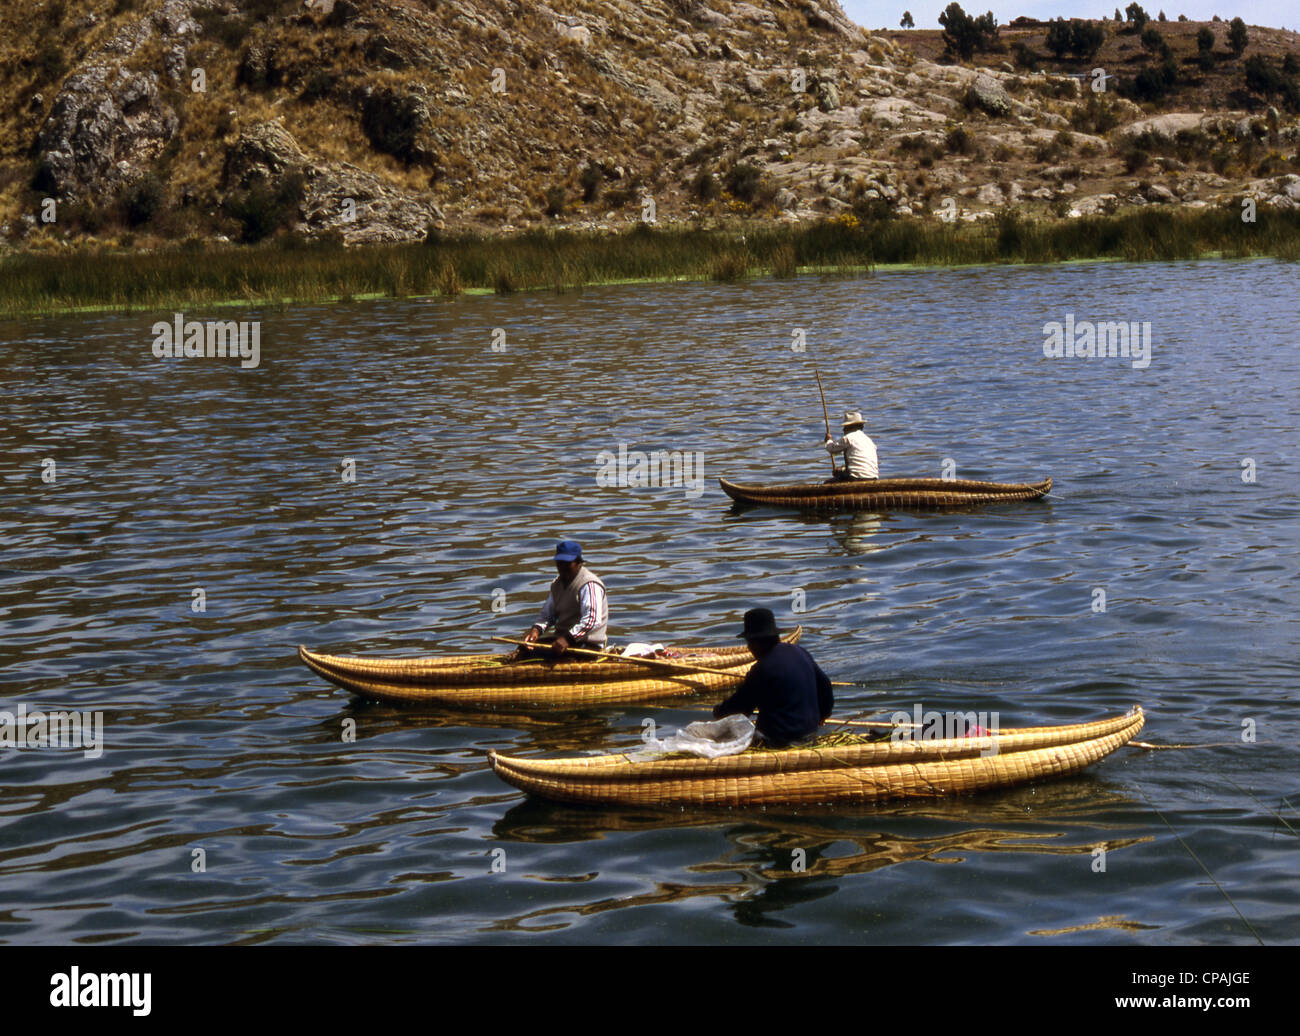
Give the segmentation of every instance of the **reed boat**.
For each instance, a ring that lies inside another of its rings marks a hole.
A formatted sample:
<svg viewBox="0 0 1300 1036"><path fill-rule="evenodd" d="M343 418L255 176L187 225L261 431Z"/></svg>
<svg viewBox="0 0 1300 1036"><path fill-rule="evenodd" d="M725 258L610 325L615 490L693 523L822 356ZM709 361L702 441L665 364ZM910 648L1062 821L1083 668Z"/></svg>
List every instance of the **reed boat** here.
<svg viewBox="0 0 1300 1036"><path fill-rule="evenodd" d="M793 508L804 510L870 510L874 511L943 510L993 503L1039 499L1050 491L1053 481L1049 478L1033 483L1006 483L969 480L950 480L926 478L889 478L866 481L836 481L772 485L736 484L723 478L719 480L723 491L737 503Z"/></svg>
<svg viewBox="0 0 1300 1036"><path fill-rule="evenodd" d="M640 761L621 754L531 760L489 752L489 763L500 779L530 794L561 802L645 807L782 806L872 803L891 799L930 798L980 791L1074 773L1112 753L1135 737L1145 725L1143 709L1136 706L1126 714L1086 723L1057 726L1000 729L994 736L924 739L836 741L831 745L781 749L750 749L740 754L711 759L676 754Z"/></svg>
<svg viewBox="0 0 1300 1036"><path fill-rule="evenodd" d="M685 672L654 664L656 660L621 659L613 654L595 661L534 659L511 661L501 654L478 654L401 659L352 657L317 653L299 645L299 659L319 676L355 694L378 701L493 708L526 705L581 707L623 704L726 691L736 688L755 660L743 644L730 647L675 647L663 661L682 667L696 664L725 672ZM797 643L803 630L798 626L781 637L788 643Z"/></svg>

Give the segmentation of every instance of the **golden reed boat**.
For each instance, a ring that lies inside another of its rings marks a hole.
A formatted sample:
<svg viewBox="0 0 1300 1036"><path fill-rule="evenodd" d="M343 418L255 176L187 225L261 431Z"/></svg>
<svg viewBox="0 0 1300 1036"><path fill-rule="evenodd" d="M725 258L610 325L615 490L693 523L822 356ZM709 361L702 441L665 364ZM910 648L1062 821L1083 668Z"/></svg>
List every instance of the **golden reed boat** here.
<svg viewBox="0 0 1300 1036"><path fill-rule="evenodd" d="M502 780L532 795L563 802L652 807L775 806L871 803L890 799L929 798L986 790L1073 773L1101 759L1133 739L1144 726L1144 711L1136 706L1126 714L1092 722L1059 726L1001 729L996 736L893 740L782 749L750 749L740 754L711 759L677 754L638 762L624 753L554 759L528 759L489 753L489 763Z"/></svg>
<svg viewBox="0 0 1300 1036"><path fill-rule="evenodd" d="M685 667L695 664L724 672L688 672L655 665L655 660L620 659L614 656L596 660L568 660L530 659L514 662L497 653L403 659L347 657L314 652L301 645L298 650L301 661L324 679L363 697L394 703L502 707L521 705L580 707L623 704L734 690L755 661L744 644L731 647L681 647L661 661ZM798 626L781 637L788 643L797 643L803 630Z"/></svg>
<svg viewBox="0 0 1300 1036"><path fill-rule="evenodd" d="M720 478L721 489L740 504L784 507L805 510L857 510L890 511L958 509L983 504L1038 499L1050 492L1052 484L1050 477L1035 483L1005 483L968 480L950 480L927 478L889 478L872 480L774 485L742 485Z"/></svg>

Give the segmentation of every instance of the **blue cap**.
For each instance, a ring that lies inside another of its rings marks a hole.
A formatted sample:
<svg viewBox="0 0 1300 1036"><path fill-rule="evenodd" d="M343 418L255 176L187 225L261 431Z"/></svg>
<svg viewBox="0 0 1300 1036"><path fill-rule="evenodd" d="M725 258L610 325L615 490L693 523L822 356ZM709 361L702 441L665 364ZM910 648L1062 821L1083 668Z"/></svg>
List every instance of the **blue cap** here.
<svg viewBox="0 0 1300 1036"><path fill-rule="evenodd" d="M554 560L559 561L571 562L582 558L582 549L578 542L570 540L558 542Z"/></svg>

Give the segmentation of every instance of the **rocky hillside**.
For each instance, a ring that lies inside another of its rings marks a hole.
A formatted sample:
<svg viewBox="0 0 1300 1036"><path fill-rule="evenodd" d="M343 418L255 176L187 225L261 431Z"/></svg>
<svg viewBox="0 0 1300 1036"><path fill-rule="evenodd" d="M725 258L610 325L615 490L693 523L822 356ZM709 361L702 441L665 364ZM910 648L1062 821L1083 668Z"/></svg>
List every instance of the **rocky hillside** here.
<svg viewBox="0 0 1300 1036"><path fill-rule="evenodd" d="M851 23L833 0L326 0L34 0L22 25L7 17L0 30L0 244L39 249L90 240L140 246L168 239L223 238L253 241L287 230L357 242L422 238L429 229L499 231L535 226L622 227L641 219L711 225L723 219L983 219L1006 207L1060 217L1146 204L1229 205L1246 194L1275 205L1300 206L1300 123L1293 99L1297 34L1252 28L1244 51L1232 52L1219 22L1212 62L1185 51L1200 22L1158 25L1175 43L1162 53L1131 25L1102 22L1114 72L1104 93L1090 89L1089 61L1047 54L1045 26L1013 29L963 63L942 52L938 32L871 34ZM1165 73L1165 89L1135 92L1128 78L1147 65Z"/></svg>

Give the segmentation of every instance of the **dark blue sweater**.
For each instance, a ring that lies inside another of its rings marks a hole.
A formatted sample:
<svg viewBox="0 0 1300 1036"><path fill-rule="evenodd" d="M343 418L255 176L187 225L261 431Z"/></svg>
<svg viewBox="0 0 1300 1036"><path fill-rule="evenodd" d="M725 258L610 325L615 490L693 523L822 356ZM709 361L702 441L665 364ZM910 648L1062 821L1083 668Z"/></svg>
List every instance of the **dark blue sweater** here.
<svg viewBox="0 0 1300 1036"><path fill-rule="evenodd" d="M779 643L763 658L757 661L734 694L713 709L715 719L736 713L747 715L758 709L757 730L771 745L782 746L815 733L823 720L832 713L833 697L830 681L806 650L796 645Z"/></svg>

